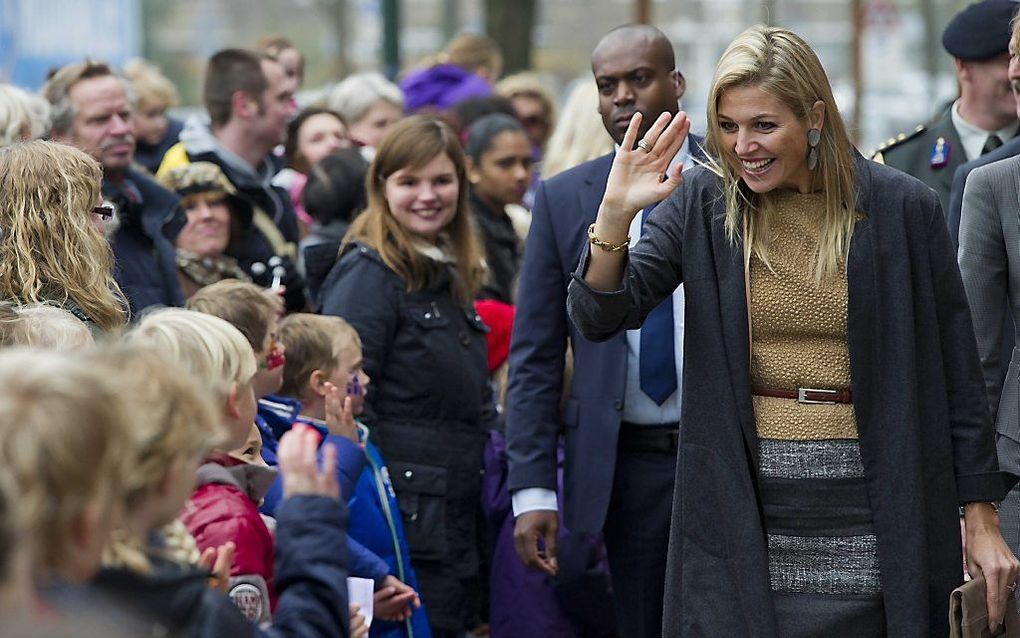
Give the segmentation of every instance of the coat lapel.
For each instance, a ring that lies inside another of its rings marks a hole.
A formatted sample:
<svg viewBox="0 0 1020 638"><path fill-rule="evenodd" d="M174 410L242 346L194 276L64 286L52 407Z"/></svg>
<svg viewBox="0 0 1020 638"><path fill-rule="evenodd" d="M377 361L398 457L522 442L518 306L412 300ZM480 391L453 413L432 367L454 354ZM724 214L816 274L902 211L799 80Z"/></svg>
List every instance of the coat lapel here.
<svg viewBox="0 0 1020 638"><path fill-rule="evenodd" d="M851 241L847 267L848 289L848 346L850 357L852 390L856 401L862 396L867 396L871 390L857 387L861 383L875 376L870 367L874 354L865 349L865 343L869 342L864 333L873 325L877 301L875 297L877 272L872 230L874 223L870 216L874 213L871 198L872 190L870 186L871 179L869 161L857 153L856 180L858 187L857 209L864 212L864 217L857 221ZM859 427L866 419L857 418ZM861 433L862 439L868 433Z"/></svg>
<svg viewBox="0 0 1020 638"><path fill-rule="evenodd" d="M719 218L713 224L713 249L720 296L721 320L727 361L735 403L739 414L740 424L749 459L753 462L752 468L758 467L758 440L751 398L750 375L750 350L742 239L733 245L726 235L723 219Z"/></svg>

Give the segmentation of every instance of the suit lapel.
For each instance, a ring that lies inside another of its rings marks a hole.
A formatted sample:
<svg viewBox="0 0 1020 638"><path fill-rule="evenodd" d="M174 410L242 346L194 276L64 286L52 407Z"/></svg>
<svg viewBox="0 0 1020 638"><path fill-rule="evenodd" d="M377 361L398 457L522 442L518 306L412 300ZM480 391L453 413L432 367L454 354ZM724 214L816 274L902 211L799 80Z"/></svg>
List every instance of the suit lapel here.
<svg viewBox="0 0 1020 638"><path fill-rule="evenodd" d="M572 272L580 260L582 252L587 249L586 228L595 221L600 203L605 193L606 183L615 153L614 151L591 162L590 169L583 177L583 183L578 184L577 192L579 211L578 220L582 223L577 231L573 266L565 272ZM627 365L627 355L626 332L621 332L607 342L605 346L612 349L612 357L618 361L616 368L621 373L618 380L620 389L625 384ZM550 214L557 214L554 210Z"/></svg>

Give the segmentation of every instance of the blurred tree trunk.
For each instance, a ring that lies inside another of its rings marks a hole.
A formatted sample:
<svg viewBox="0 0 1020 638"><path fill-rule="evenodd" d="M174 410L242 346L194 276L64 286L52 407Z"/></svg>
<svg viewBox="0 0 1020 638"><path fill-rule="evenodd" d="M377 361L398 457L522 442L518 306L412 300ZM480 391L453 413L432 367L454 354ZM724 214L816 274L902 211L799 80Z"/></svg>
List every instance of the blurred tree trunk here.
<svg viewBox="0 0 1020 638"><path fill-rule="evenodd" d="M442 29L444 42L448 42L459 32L461 21L461 4L460 0L443 0L442 7Z"/></svg>
<svg viewBox="0 0 1020 638"><path fill-rule="evenodd" d="M531 69L532 32L536 20L537 0L484 0L486 32L499 44L504 57L504 74L508 75L517 72Z"/></svg>
<svg viewBox="0 0 1020 638"><path fill-rule="evenodd" d="M635 22L641 24L652 24L650 0L635 0L635 9L634 13L635 17Z"/></svg>
<svg viewBox="0 0 1020 638"><path fill-rule="evenodd" d="M862 41L864 28L865 4L866 0L851 0L850 9L852 22L851 55L851 69L854 94L852 113L852 120L850 124L850 134L852 142L856 145L860 143L860 135L864 97L864 72L862 54Z"/></svg>
<svg viewBox="0 0 1020 638"><path fill-rule="evenodd" d="M352 71L347 53L347 46L351 39L350 34L351 27L348 8L349 0L317 0L320 11L332 28L337 42L337 58L333 61L332 70L333 77L344 77Z"/></svg>

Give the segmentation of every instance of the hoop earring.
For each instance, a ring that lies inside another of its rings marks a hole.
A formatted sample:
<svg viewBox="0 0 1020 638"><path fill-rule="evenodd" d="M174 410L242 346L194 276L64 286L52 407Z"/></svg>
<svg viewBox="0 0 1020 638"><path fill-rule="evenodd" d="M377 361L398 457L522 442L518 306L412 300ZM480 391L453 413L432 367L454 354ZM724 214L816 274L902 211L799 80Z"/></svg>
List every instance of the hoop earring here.
<svg viewBox="0 0 1020 638"><path fill-rule="evenodd" d="M820 141L820 129L816 128L810 128L807 133L807 138L809 149L807 157L807 163L809 170L815 170L818 164L818 152L817 147Z"/></svg>

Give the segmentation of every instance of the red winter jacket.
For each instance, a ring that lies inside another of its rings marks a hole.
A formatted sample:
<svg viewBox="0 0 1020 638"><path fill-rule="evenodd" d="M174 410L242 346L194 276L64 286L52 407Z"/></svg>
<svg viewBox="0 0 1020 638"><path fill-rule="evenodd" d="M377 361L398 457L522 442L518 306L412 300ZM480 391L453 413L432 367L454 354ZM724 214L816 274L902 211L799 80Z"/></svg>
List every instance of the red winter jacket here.
<svg viewBox="0 0 1020 638"><path fill-rule="evenodd" d="M203 552L208 547L218 547L232 540L236 549L230 576L260 576L265 582L269 593L271 609L275 610L277 600L273 582L274 538L259 513L256 500L261 487L253 484L265 482L261 476L269 468L253 465L226 455L215 453L198 470L199 487L192 493L181 518Z"/></svg>

